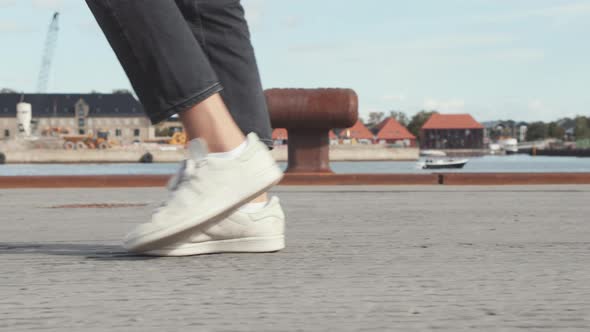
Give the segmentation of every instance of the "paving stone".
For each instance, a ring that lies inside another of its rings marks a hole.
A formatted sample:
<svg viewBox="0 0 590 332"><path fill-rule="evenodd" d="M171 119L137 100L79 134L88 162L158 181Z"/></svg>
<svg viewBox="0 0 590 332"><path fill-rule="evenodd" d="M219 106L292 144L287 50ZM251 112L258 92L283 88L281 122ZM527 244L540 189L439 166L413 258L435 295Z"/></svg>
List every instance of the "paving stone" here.
<svg viewBox="0 0 590 332"><path fill-rule="evenodd" d="M133 225L148 220L151 210L166 193L161 189L41 189L0 191L0 331L58 330L62 331L264 331L590 331L590 186L419 187L278 187L273 191L281 197L288 219L288 248L274 254L231 254L178 258L152 258L130 255L120 247L120 239Z"/></svg>

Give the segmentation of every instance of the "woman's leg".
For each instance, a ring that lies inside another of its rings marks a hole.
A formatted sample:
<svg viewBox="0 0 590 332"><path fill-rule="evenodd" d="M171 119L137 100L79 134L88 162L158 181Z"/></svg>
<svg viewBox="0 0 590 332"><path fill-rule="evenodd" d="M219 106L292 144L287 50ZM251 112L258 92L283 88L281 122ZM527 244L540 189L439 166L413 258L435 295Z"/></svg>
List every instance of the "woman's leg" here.
<svg viewBox="0 0 590 332"><path fill-rule="evenodd" d="M218 93L222 90L222 86L205 53L197 41L174 0L111 1L103 0L86 0L121 63L147 114L153 123L157 123L174 114L179 114L189 139L200 137L206 141L211 152L221 152L230 150L241 144L245 139L233 120Z"/></svg>
<svg viewBox="0 0 590 332"><path fill-rule="evenodd" d="M207 56L211 65L224 88L221 95L235 121L245 135L254 131L263 142L272 148L271 127L268 111L253 47L251 43L249 28L244 15L244 10L239 0L176 0L181 11L189 25L193 34Z"/></svg>
<svg viewBox="0 0 590 332"><path fill-rule="evenodd" d="M188 138L188 139L201 138L205 140L208 144L208 150L213 153L229 151L240 145L245 139L244 135L237 126L227 109L220 95L216 93L188 110L178 113Z"/></svg>
<svg viewBox="0 0 590 332"><path fill-rule="evenodd" d="M256 132L262 141L272 148L272 131L268 111L253 47L251 43L249 27L245 18L245 12L239 0L176 0L195 37L201 46L224 88L221 94L232 116L244 134ZM256 198L253 202L264 202L268 200L268 195L264 194Z"/></svg>
<svg viewBox="0 0 590 332"><path fill-rule="evenodd" d="M221 84L205 53L193 33L175 1L171 0L116 1L112 0L86 0L123 66L147 113L154 124L178 112L190 138L197 137L203 138L208 144L211 152L222 152L232 150L231 157L218 155L202 159L202 153L206 152L199 139L191 142L192 158L186 161L182 174L177 178L168 201L155 211L150 222L137 226L126 238L125 245L130 251L141 252L149 251L178 240L193 232L198 232L200 226L210 221L215 221L264 192L281 179L282 173L265 146L254 132L248 135L247 142L220 97ZM237 157L232 153L238 150L242 152Z"/></svg>

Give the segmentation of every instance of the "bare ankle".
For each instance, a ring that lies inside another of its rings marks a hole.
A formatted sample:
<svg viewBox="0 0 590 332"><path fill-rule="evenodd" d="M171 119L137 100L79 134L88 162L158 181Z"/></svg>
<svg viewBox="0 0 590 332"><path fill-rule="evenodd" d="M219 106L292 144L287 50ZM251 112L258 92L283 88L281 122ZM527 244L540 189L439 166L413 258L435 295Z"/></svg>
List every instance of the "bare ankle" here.
<svg viewBox="0 0 590 332"><path fill-rule="evenodd" d="M188 139L200 138L206 141L210 152L226 152L236 148L245 141L245 137L233 119L219 94L215 94L190 109L179 114L179 116L185 129Z"/></svg>

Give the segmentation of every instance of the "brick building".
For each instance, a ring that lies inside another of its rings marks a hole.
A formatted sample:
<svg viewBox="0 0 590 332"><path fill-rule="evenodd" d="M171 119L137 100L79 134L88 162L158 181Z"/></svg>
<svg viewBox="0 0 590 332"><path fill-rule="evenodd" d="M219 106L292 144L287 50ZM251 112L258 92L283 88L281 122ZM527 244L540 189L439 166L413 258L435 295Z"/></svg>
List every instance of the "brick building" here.
<svg viewBox="0 0 590 332"><path fill-rule="evenodd" d="M280 145L287 144L288 140L288 134L286 129L284 128L274 128L272 132L272 139L275 145Z"/></svg>
<svg viewBox="0 0 590 332"><path fill-rule="evenodd" d="M145 115L141 104L129 93L104 94L100 93L80 94L38 94L0 93L0 138L13 138L17 133L16 106L19 102L31 103L32 109L32 135L41 136L52 129L59 128L60 132L72 135L86 135L95 133L99 131L107 131L109 136L122 142L129 142L153 138L154 134L154 129L149 120Z"/></svg>
<svg viewBox="0 0 590 332"><path fill-rule="evenodd" d="M412 134L402 125L398 121L391 117L389 117L383 121L375 128L377 132L375 139L377 143L385 144L383 143L402 145L408 147L416 147L416 137Z"/></svg>
<svg viewBox="0 0 590 332"><path fill-rule="evenodd" d="M372 132L359 120L351 127L344 129L340 132L340 138L345 139L353 139L360 142L367 142L372 143L374 136Z"/></svg>
<svg viewBox="0 0 590 332"><path fill-rule="evenodd" d="M441 114L435 113L427 120L421 129L420 136L420 145L422 149L482 149L484 146L484 127L479 123L469 114Z"/></svg>

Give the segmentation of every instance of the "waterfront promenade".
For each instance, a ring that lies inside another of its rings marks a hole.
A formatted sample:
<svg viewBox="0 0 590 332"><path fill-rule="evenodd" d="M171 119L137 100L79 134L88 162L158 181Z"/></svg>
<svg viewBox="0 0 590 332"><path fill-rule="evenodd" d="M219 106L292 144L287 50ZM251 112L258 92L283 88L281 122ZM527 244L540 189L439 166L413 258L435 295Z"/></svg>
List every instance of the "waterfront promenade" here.
<svg viewBox="0 0 590 332"><path fill-rule="evenodd" d="M288 247L276 254L232 254L158 259L129 255L119 246L120 237L135 224L145 221L154 205L166 194L159 188L91 189L0 189L0 331L54 330L59 331L424 331L589 331L590 323L590 185L560 186L376 186L278 187L273 191L281 197L288 219Z"/></svg>
<svg viewBox="0 0 590 332"><path fill-rule="evenodd" d="M137 163L143 155L148 152L152 155L154 163L177 163L186 158L186 150L177 146L169 146L164 149L157 145L149 145L143 148L141 145L101 150L90 149L82 150L48 149L30 149L6 150L0 140L0 153L4 153L6 163L15 164L35 164L58 163L66 164L91 163ZM343 144L330 146L330 160L335 161L415 161L419 159L419 148L390 148L380 145L366 145L362 144L352 145ZM287 146L275 146L275 150L270 152L277 161L287 161Z"/></svg>

